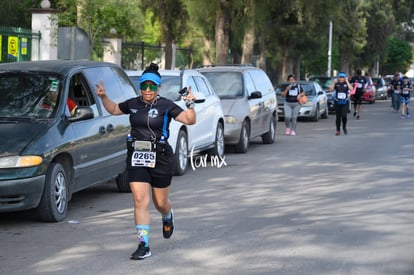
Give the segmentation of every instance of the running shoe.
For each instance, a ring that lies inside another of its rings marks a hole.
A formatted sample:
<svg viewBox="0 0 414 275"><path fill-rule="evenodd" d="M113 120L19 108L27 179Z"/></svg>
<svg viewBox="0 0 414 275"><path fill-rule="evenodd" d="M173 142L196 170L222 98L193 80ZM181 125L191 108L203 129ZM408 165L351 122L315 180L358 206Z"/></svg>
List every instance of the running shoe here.
<svg viewBox="0 0 414 275"><path fill-rule="evenodd" d="M355 112L354 110L353 117L355 117L357 113L356 110Z"/></svg>
<svg viewBox="0 0 414 275"><path fill-rule="evenodd" d="M406 116L402 115L401 114L400 119L405 119L405 117Z"/></svg>
<svg viewBox="0 0 414 275"><path fill-rule="evenodd" d="M292 130L290 134L292 136L296 136L296 134L294 130Z"/></svg>
<svg viewBox="0 0 414 275"><path fill-rule="evenodd" d="M141 260L147 258L147 257L151 256L151 252L149 247L148 245L147 247L145 242L140 242L137 249L136 250L133 254L131 254L130 258L133 260Z"/></svg>
<svg viewBox="0 0 414 275"><path fill-rule="evenodd" d="M360 116L358 114L356 118L358 121L360 118Z"/></svg>
<svg viewBox="0 0 414 275"><path fill-rule="evenodd" d="M340 131L336 131L336 136L339 136L340 135Z"/></svg>
<svg viewBox="0 0 414 275"><path fill-rule="evenodd" d="M406 114L408 119L410 116L410 114L407 110L407 112Z"/></svg>
<svg viewBox="0 0 414 275"><path fill-rule="evenodd" d="M289 128L286 128L285 133L286 135L290 135L291 131Z"/></svg>
<svg viewBox="0 0 414 275"><path fill-rule="evenodd" d="M343 131L346 136L347 134L347 129L345 128L343 128Z"/></svg>
<svg viewBox="0 0 414 275"><path fill-rule="evenodd" d="M163 236L165 239L169 239L173 233L174 229L174 218L173 211L171 208L171 218L169 219L163 220Z"/></svg>

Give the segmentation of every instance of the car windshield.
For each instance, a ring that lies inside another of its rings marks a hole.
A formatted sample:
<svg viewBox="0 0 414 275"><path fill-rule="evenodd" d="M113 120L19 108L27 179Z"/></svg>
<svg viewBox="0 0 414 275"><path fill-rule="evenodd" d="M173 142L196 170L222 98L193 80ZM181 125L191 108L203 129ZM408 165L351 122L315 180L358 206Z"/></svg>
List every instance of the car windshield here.
<svg viewBox="0 0 414 275"><path fill-rule="evenodd" d="M162 82L159 93L161 96L169 99L173 101L177 101L180 100L180 95L178 92L180 91L182 83L181 82L181 78L178 76L162 76Z"/></svg>
<svg viewBox="0 0 414 275"><path fill-rule="evenodd" d="M60 99L62 78L58 75L53 73L39 72L0 72L0 95L2 99L0 103L0 116L10 118L50 118L54 116Z"/></svg>
<svg viewBox="0 0 414 275"><path fill-rule="evenodd" d="M308 79L311 81L315 81L321 86L323 90L329 90L329 88L332 84L333 82L332 78L328 77L312 77Z"/></svg>
<svg viewBox="0 0 414 275"><path fill-rule="evenodd" d="M203 72L203 73L209 81L213 87L217 95L222 99L229 99L243 96L243 81L242 74L238 72L225 72L227 73L219 72Z"/></svg>
<svg viewBox="0 0 414 275"><path fill-rule="evenodd" d="M162 83L160 87L159 95L163 97L167 98L173 101L177 101L180 100L180 96L178 92L180 91L181 87L181 78L178 76L162 76ZM140 83L139 82L140 76L130 76L130 78L132 82L136 88L137 91L140 91Z"/></svg>
<svg viewBox="0 0 414 275"><path fill-rule="evenodd" d="M375 84L377 88L380 88L384 86L383 83L383 82L381 78L372 78L372 79Z"/></svg>

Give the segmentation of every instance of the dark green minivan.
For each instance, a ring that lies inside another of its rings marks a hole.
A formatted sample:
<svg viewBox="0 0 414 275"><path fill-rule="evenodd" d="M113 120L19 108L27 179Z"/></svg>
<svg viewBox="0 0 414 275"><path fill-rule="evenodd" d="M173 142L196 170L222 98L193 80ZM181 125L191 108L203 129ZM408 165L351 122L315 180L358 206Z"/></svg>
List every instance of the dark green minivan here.
<svg viewBox="0 0 414 275"><path fill-rule="evenodd" d="M34 61L27 62L0 64L0 212L10 212L37 208L40 220L54 222L65 219L72 194L95 184L116 180L119 191L124 192L129 191L125 170L126 146L126 138L130 128L128 115L112 116L105 110L95 92L95 84L103 80L109 97L117 103L132 97L136 97L136 90L123 70L116 64L102 62L80 61Z"/></svg>

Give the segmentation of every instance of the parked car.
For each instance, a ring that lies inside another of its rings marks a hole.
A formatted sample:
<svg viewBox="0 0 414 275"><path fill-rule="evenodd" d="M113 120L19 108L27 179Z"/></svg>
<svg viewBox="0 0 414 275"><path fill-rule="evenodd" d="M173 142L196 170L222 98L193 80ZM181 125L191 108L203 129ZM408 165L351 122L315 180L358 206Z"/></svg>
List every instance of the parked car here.
<svg viewBox="0 0 414 275"><path fill-rule="evenodd" d="M305 119L310 119L313 121L317 121L321 118L328 118L329 113L328 104L328 99L327 94L322 88L316 81L307 81L300 80L298 83L304 91L307 98L307 103L301 105L298 116L298 118ZM284 82L279 85L275 91L278 98L278 115L280 119L284 119L284 106L285 98L281 96L282 91L289 85L289 82Z"/></svg>
<svg viewBox="0 0 414 275"><path fill-rule="evenodd" d="M332 114L336 112L335 109L335 99L333 93L334 92L328 92L326 93L327 95L328 113Z"/></svg>
<svg viewBox="0 0 414 275"><path fill-rule="evenodd" d="M332 84L334 80L334 78L333 77L321 76L312 76L307 80L310 81L316 81L322 88L325 92L329 92L329 89Z"/></svg>
<svg viewBox="0 0 414 275"><path fill-rule="evenodd" d="M104 80L108 95L117 102L136 96L136 90L121 67L111 63L80 61L36 61L30 62L0 64L0 119L1 123L0 132L0 212L9 212L36 208L41 220L54 222L64 220L67 214L68 203L74 193L95 184L102 183L116 179L119 191L130 192L125 170L126 164L126 139L130 129L128 116L112 116L106 111L95 93L95 83ZM77 103L75 113L71 116L67 103L69 97Z"/></svg>
<svg viewBox="0 0 414 275"><path fill-rule="evenodd" d="M388 88L385 81L382 77L377 77L379 78L372 78L372 80L376 88L375 99L386 100L388 96Z"/></svg>
<svg viewBox="0 0 414 275"><path fill-rule="evenodd" d="M366 77L367 79L367 84L365 89L362 95L362 102L366 102L370 104L375 103L376 95L376 88L374 83L371 77Z"/></svg>
<svg viewBox="0 0 414 275"><path fill-rule="evenodd" d="M185 110L185 103L178 92L183 88L191 86L193 92L198 100L203 102L195 103L196 118L197 122L193 125L185 125L175 120L171 120L170 127L170 134L168 140L172 147L175 155L175 174L180 175L185 174L187 170L189 157L204 152L208 152L212 155L220 158L224 158L224 117L221 102L208 80L201 74L194 70L184 69L186 70L160 70L162 81L159 93L160 95L173 101ZM127 71L128 76L132 81L139 91L139 81L142 71Z"/></svg>
<svg viewBox="0 0 414 275"><path fill-rule="evenodd" d="M266 73L262 70L256 67L243 65L230 65L228 66L219 66L207 67L196 69L201 73L206 76L214 88L222 103L225 117L225 129L224 136L225 144L233 146L236 152L243 153L247 152L250 140L256 137L261 137L264 144L273 144L276 138L277 116L277 102L272 84Z"/></svg>

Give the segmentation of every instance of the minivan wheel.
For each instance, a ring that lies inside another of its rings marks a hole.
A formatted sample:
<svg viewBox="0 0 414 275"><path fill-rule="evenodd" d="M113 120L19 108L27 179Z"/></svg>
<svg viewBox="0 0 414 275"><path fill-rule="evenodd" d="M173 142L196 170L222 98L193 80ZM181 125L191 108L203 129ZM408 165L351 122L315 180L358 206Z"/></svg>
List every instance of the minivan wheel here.
<svg viewBox="0 0 414 275"><path fill-rule="evenodd" d="M265 144L273 144L276 138L276 121L274 117L272 115L269 124L269 131L262 135L262 142Z"/></svg>
<svg viewBox="0 0 414 275"><path fill-rule="evenodd" d="M46 175L45 185L41 199L37 209L38 214L41 221L52 222L58 222L64 220L67 214L68 198L68 178L65 170L61 164L56 162L51 164Z"/></svg>
<svg viewBox="0 0 414 275"><path fill-rule="evenodd" d="M214 156L219 156L217 157L223 158L224 156L225 147L224 142L224 127L222 123L220 121L217 125L216 134L215 136L214 147L215 148L211 149L210 154Z"/></svg>
<svg viewBox="0 0 414 275"><path fill-rule="evenodd" d="M187 135L185 131L181 130L180 129L179 135L178 133L176 148L174 156L175 175L182 175L186 173L188 165L188 150Z"/></svg>
<svg viewBox="0 0 414 275"><path fill-rule="evenodd" d="M244 121L241 128L240 136L239 141L235 146L235 151L238 153L245 153L248 151L249 141L249 124L245 121Z"/></svg>
<svg viewBox="0 0 414 275"><path fill-rule="evenodd" d="M119 174L116 179L116 183L118 188L118 191L122 193L130 193L131 191L129 183L128 174L127 170L126 169L122 172L124 173Z"/></svg>

